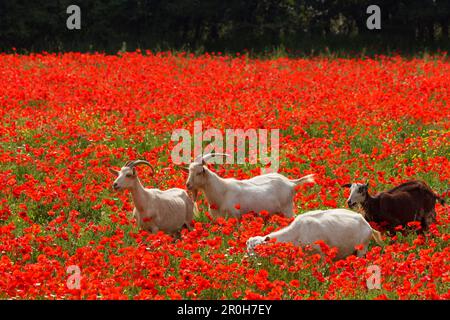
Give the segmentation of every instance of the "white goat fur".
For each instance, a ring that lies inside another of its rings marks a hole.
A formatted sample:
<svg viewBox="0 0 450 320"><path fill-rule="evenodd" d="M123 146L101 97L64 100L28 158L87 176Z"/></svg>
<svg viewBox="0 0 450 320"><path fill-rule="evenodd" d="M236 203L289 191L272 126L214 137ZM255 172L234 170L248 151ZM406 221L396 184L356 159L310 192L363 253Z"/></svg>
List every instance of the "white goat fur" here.
<svg viewBox="0 0 450 320"><path fill-rule="evenodd" d="M261 175L245 180L237 180L233 178L222 178L207 168L205 161L201 162L195 161L189 165L189 176L187 182L187 186L189 190L193 191L195 200L198 190L203 191L210 207L210 213L214 216L228 216L239 217L243 214L252 211L258 213L265 210L270 214L281 213L288 217L293 217L294 213L293 208L293 198L295 194L295 186L308 182L314 182L313 174L308 175L296 180L291 180L280 174L276 173L272 173ZM218 208L216 209L211 208L212 203ZM202 159L209 158L205 155ZM240 208L235 208L238 203Z"/></svg>
<svg viewBox="0 0 450 320"><path fill-rule="evenodd" d="M174 188L163 191L158 189L150 189L144 188L136 174L134 168L123 166L120 171L110 169L117 177L113 185L115 190L129 189L132 195L134 206L133 214L137 221L138 226L142 229L156 233L160 230L170 234L174 234L184 226L191 230L191 223L193 216L194 203L185 190L177 188Z"/></svg>
<svg viewBox="0 0 450 320"><path fill-rule="evenodd" d="M380 233L372 228L362 215L346 209L331 209L327 210L317 210L311 211L298 215L290 225L277 231L264 236L259 236L251 237L247 242L247 249L250 254L254 254L254 248L258 245L274 238L278 242L288 242L292 243L296 246L302 246L311 245L313 249L322 254L318 245L314 244L317 240L322 240L330 247L335 247L339 250L335 259L342 259L355 253L360 257L366 253L369 242L373 238L378 244L382 244ZM363 245L362 250L356 250L354 246Z"/></svg>

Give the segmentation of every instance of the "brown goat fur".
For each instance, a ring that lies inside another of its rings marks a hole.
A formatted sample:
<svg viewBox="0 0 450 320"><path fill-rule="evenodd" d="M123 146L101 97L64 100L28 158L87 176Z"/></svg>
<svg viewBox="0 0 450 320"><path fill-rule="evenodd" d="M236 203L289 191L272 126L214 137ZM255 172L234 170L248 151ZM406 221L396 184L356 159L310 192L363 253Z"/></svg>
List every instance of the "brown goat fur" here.
<svg viewBox="0 0 450 320"><path fill-rule="evenodd" d="M379 193L372 197L368 191L368 185L364 184L350 185L356 190L351 191L359 193L358 199L363 199L359 203L363 208L367 220L379 223L386 222L388 231L393 231L395 227L399 225L406 226L408 222L417 221L421 222L422 231L426 231L431 223L435 221L435 204L437 199L444 205L444 200L434 193L431 189L425 182L417 180L411 180L384 192ZM351 195L348 202L350 207L357 204L351 202Z"/></svg>

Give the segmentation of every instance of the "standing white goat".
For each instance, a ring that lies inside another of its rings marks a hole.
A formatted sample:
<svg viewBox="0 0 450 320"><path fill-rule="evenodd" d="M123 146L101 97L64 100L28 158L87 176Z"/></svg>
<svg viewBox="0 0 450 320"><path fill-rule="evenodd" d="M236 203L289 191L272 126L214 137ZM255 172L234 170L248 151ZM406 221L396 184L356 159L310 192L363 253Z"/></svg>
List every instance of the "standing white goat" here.
<svg viewBox="0 0 450 320"><path fill-rule="evenodd" d="M135 207L133 213L140 228L156 233L160 230L169 233L174 234L184 226L191 230L191 222L193 218L193 213L194 203L185 190L177 188L174 188L163 191L158 189L147 189L143 187L136 173L136 166L142 164L148 165L153 169L151 165L145 160L128 161L119 171L110 168L109 170L117 177L113 184L113 189L117 191L125 189L130 189Z"/></svg>
<svg viewBox="0 0 450 320"><path fill-rule="evenodd" d="M327 210L317 210L311 211L298 215L292 223L286 227L277 231L264 236L255 236L247 240L247 249L250 254L254 254L254 248L258 245L274 238L278 242L288 242L292 243L296 246L302 246L311 245L313 249L321 253L320 248L315 242L321 240L325 242L330 247L335 247L339 250L335 259L342 259L350 255L355 254L359 257L364 256L367 251L368 244L372 238L380 245L382 244L381 236L379 232L371 228L368 222L358 213L345 209L331 209ZM363 245L360 250L355 249L357 245Z"/></svg>
<svg viewBox="0 0 450 320"><path fill-rule="evenodd" d="M293 217L293 199L295 192L295 186L308 182L314 182L313 174L307 175L299 179L291 180L278 173L272 173L261 175L245 180L237 180L233 178L222 178L207 168L206 161L212 157L217 156L229 156L226 154L216 153L197 157L197 159L189 165L189 176L187 180L186 186L193 194L195 202L199 190L203 191L209 204L210 213L214 216L229 216L238 217L242 214L252 211L257 213L266 210L269 214L280 213L287 217Z"/></svg>

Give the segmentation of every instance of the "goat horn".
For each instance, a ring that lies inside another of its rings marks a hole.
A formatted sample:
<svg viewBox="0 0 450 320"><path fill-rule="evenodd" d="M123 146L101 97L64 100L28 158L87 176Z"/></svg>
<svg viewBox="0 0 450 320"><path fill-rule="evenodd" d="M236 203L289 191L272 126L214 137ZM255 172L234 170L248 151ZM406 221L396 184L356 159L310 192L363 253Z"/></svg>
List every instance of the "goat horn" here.
<svg viewBox="0 0 450 320"><path fill-rule="evenodd" d="M133 161L129 160L131 161L127 161L124 166L125 167L129 166Z"/></svg>
<svg viewBox="0 0 450 320"><path fill-rule="evenodd" d="M136 165L144 164L148 166L152 169L152 173L154 173L155 172L153 167L148 161L144 160L134 160L136 161L132 161L126 164L128 165L125 165L131 168L138 166Z"/></svg>

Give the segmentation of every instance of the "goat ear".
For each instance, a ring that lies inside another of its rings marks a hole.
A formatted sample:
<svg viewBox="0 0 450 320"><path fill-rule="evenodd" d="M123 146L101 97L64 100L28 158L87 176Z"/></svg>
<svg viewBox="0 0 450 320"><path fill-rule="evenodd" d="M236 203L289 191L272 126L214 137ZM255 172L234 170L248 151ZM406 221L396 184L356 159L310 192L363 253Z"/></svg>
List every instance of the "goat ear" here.
<svg viewBox="0 0 450 320"><path fill-rule="evenodd" d="M350 185L352 184L349 183L341 185L342 188L349 188L352 186Z"/></svg>
<svg viewBox="0 0 450 320"><path fill-rule="evenodd" d="M119 171L116 170L112 168L109 168L110 174L111 172L114 176L118 176L119 175Z"/></svg>
<svg viewBox="0 0 450 320"><path fill-rule="evenodd" d="M268 236L266 236L264 240L266 242L270 241L270 237Z"/></svg>

